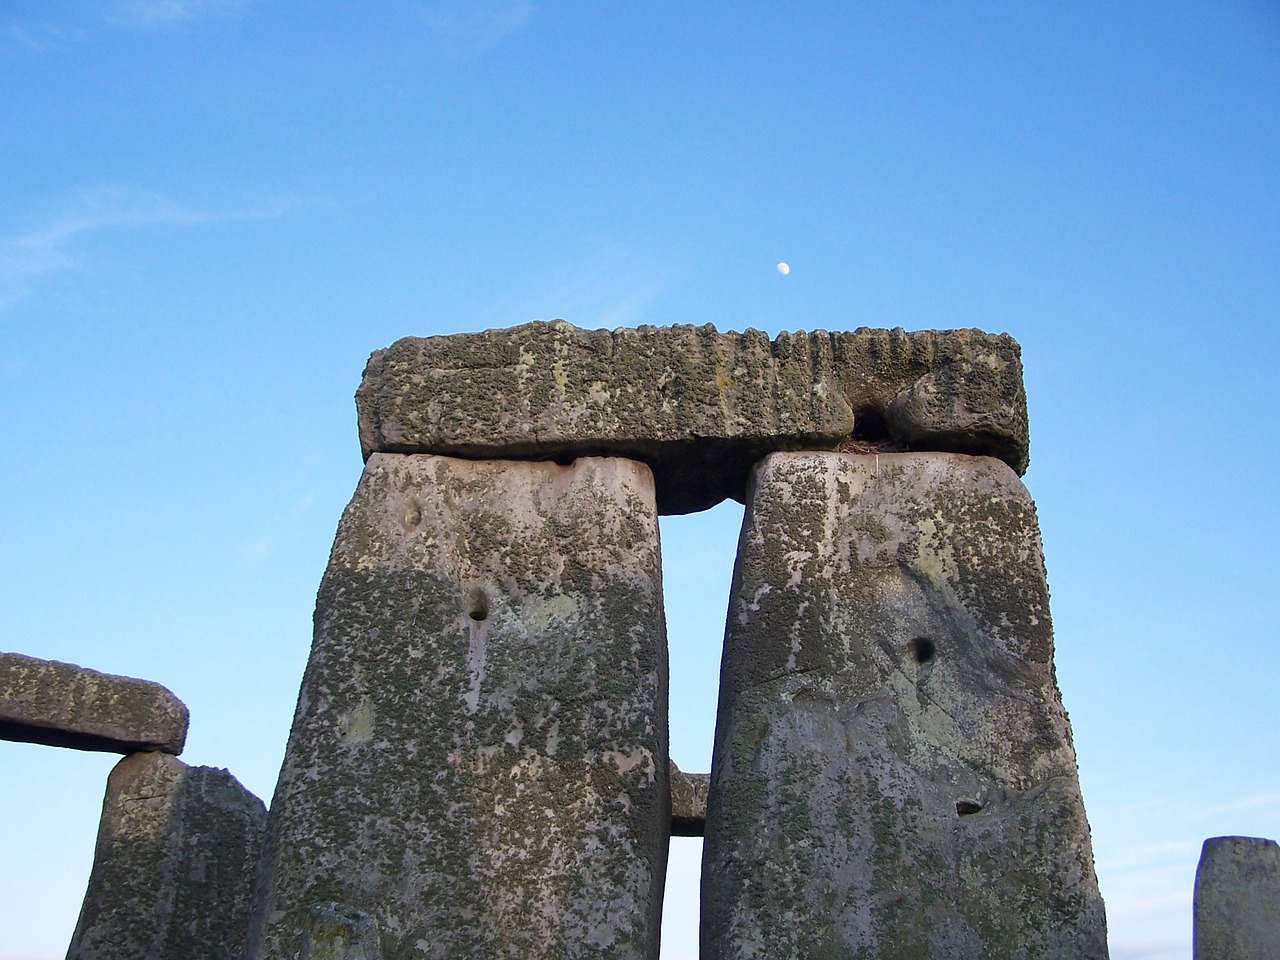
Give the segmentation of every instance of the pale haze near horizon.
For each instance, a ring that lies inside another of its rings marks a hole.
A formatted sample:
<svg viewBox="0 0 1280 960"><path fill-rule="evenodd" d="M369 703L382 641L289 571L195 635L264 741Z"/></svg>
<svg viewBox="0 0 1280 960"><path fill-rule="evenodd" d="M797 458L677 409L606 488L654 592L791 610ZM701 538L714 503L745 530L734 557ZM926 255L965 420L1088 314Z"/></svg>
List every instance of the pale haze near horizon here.
<svg viewBox="0 0 1280 960"><path fill-rule="evenodd" d="M443 334L562 317L582 327L712 322L721 330L981 327L1022 343L1033 438L1027 484L1038 503L1053 601L1059 682L1072 719L1114 959L1187 960L1193 875L1202 840L1222 833L1280 837L1280 767L1275 730L1277 306L1280 301L1280 13L1272 2L1079 4L1042 10L1021 4L612 5L509 2L286 5L263 0L8 3L0 11L0 377L5 493L0 502L0 648L163 682L193 711L185 762L224 767L269 801L309 645L311 608L337 520L361 470L351 397L367 354L401 336ZM111 757L0 742L0 960L61 957L75 925ZM662 524L672 665L672 754L685 770L708 768L721 634L740 507L733 504ZM674 842L663 957L696 957L696 841Z"/></svg>

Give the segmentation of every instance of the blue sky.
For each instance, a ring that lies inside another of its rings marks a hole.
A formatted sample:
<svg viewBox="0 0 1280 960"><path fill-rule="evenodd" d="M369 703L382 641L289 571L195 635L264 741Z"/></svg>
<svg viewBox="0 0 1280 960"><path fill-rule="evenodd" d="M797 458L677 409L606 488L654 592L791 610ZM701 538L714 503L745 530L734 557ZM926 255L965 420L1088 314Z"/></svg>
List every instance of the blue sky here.
<svg viewBox="0 0 1280 960"><path fill-rule="evenodd" d="M403 335L443 334L559 317L587 327L710 321L722 330L978 327L1012 333L1023 344L1032 428L1031 490L1039 505L1054 605L1060 686L1073 723L1113 950L1119 960L1190 958L1190 892L1201 841L1220 833L1280 837L1275 499L1280 281L1280 7L1269 0L1207 2L680 4L474 2L282 3L271 0L12 0L0 6L0 525L0 648L161 681L193 709L187 762L227 767L258 795L270 798L309 644L311 607L336 523L361 469L352 396L367 354ZM61 957L76 918L111 757L0 743L0 960ZM663 524L672 668L672 754L685 769L707 768L727 582L741 509L733 504ZM696 957L696 843L674 847L664 958Z"/></svg>

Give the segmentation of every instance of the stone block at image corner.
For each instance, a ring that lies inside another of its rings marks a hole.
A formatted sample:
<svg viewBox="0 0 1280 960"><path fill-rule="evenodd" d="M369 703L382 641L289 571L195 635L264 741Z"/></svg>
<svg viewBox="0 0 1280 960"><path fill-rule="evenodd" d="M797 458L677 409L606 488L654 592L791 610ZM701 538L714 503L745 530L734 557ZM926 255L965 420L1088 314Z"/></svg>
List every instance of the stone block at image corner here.
<svg viewBox="0 0 1280 960"><path fill-rule="evenodd" d="M121 759L109 776L90 879L66 960L238 960L244 944L252 886L266 821L265 806L224 769L188 766L176 758L157 752L142 752Z"/></svg>
<svg viewBox="0 0 1280 960"><path fill-rule="evenodd" d="M175 755L182 753L190 717L186 706L163 685L145 680L113 675L62 662L45 660L14 653L0 653L0 739L95 751L129 754L139 751L156 750Z"/></svg>

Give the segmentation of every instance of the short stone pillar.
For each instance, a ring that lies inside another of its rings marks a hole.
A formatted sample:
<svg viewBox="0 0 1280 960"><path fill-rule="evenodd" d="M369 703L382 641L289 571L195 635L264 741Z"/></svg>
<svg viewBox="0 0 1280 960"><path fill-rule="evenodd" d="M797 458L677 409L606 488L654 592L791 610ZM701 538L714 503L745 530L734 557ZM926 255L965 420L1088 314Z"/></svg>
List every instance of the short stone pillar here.
<svg viewBox="0 0 1280 960"><path fill-rule="evenodd" d="M224 769L188 766L168 754L146 751L123 758L109 776L92 871L79 920L66 958L70 960L237 960L241 957L249 912L249 900L266 820L265 806Z"/></svg>
<svg viewBox="0 0 1280 960"><path fill-rule="evenodd" d="M1098 960L1107 956L1104 913L1096 882L1069 725L1056 687L1047 589L1033 503L1011 468L993 459L942 453L861 455L780 452L765 459L754 475L734 576L727 627L704 849L702 947L703 959L804 958Z"/></svg>
<svg viewBox="0 0 1280 960"><path fill-rule="evenodd" d="M1194 960L1274 960L1280 956L1280 845L1269 839L1228 836L1205 840L1196 875L1194 901Z"/></svg>
<svg viewBox="0 0 1280 960"><path fill-rule="evenodd" d="M247 956L254 958L587 958L656 958L670 819L667 758L667 660L653 476L648 467L629 459L583 458L567 466L546 462L468 461L438 455L372 454L355 495L343 516L317 601L314 641L273 806Z"/></svg>

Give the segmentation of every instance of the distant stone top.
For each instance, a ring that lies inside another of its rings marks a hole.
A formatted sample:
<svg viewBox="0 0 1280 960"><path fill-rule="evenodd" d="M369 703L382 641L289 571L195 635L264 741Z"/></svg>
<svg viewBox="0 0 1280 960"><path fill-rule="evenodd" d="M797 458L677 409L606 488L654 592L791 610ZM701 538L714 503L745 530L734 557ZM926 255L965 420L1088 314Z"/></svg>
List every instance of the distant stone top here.
<svg viewBox="0 0 1280 960"><path fill-rule="evenodd" d="M63 662L44 660L13 653L0 653L0 739L88 750L127 754L148 749L175 755L182 753L190 717L186 706L165 687L149 681L107 674Z"/></svg>
<svg viewBox="0 0 1280 960"><path fill-rule="evenodd" d="M442 454L470 458L568 461L584 456L620 456L647 462L655 475L659 513L680 514L705 509L729 497L743 501L750 467L773 450L830 450L847 441L886 449L946 451L998 457L1022 474L1028 465L1028 426L1019 346L1013 338L970 329L914 332L862 328L849 332L783 333L771 340L762 331L719 333L711 324L589 330L556 320L482 332L400 340L371 356L356 396L362 451L366 459L374 452Z"/></svg>

